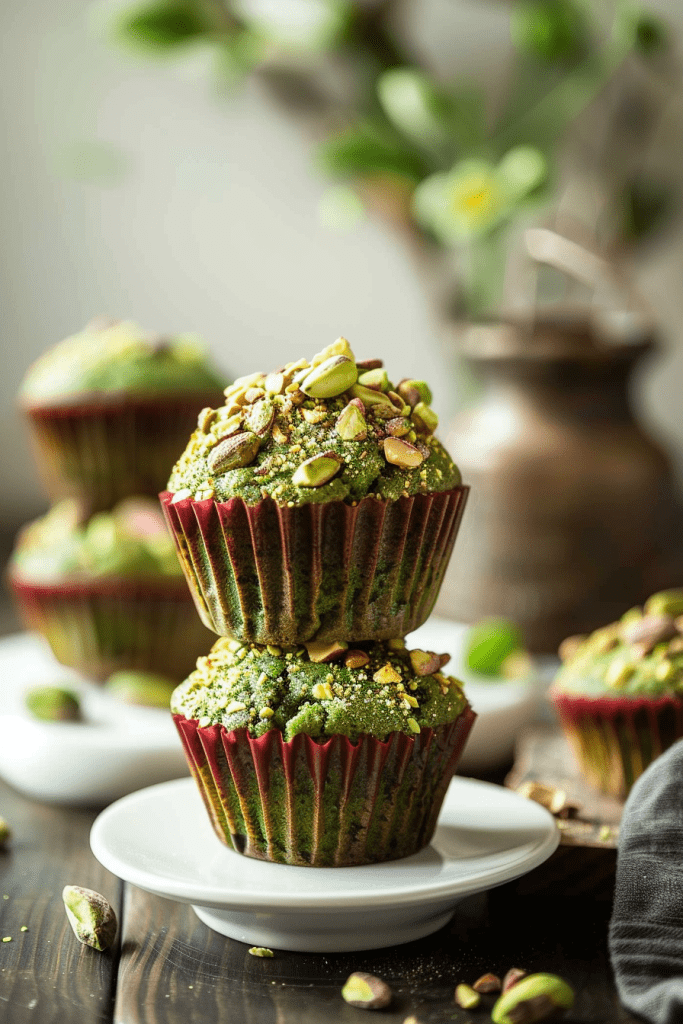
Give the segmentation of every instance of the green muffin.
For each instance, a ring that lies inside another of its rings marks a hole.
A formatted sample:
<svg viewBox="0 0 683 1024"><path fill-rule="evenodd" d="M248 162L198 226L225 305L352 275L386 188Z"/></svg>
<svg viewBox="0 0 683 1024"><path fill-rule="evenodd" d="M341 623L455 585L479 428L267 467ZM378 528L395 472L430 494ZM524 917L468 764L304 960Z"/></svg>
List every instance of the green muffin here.
<svg viewBox="0 0 683 1024"><path fill-rule="evenodd" d="M350 648L343 643L264 647L221 638L174 693L170 705L191 767L219 838L233 849L250 856L293 864L322 866L367 863L409 855L429 843L446 790L474 718L460 683L440 671L448 657L422 651L407 651L402 641L367 643Z"/></svg>
<svg viewBox="0 0 683 1024"><path fill-rule="evenodd" d="M168 338L150 334L133 323L99 319L44 353L29 369L20 388L19 403L28 420L39 466L51 499L72 495L87 503L90 510L110 508L118 499L133 494L156 494L163 485L199 410L209 402L220 402L225 378L209 364L203 349L191 335Z"/></svg>
<svg viewBox="0 0 683 1024"><path fill-rule="evenodd" d="M550 690L550 695L582 771L597 789L623 798L648 764L683 734L683 591L671 590L652 595L643 608L632 608L618 621L598 629L586 637L569 637L559 648L563 663Z"/></svg>
<svg viewBox="0 0 683 1024"><path fill-rule="evenodd" d="M200 652L206 649L208 634L198 619L178 561L172 538L168 535L158 504L148 497L124 499L110 512L101 512L87 519L81 505L67 498L21 531L9 563L8 578L25 625L45 636L58 660L98 680L118 669L133 668L167 674L177 681L191 668Z"/></svg>
<svg viewBox="0 0 683 1024"><path fill-rule="evenodd" d="M425 382L405 379L393 385L379 359L357 363L348 342L342 337L308 361L301 359L269 374L257 373L238 379L227 391L223 407L202 410L197 428L172 473L162 500L187 576L206 623L218 633L257 643L381 639L405 635L421 624L432 609L451 552L467 492L456 466L433 433L438 421L430 406L431 394Z"/></svg>

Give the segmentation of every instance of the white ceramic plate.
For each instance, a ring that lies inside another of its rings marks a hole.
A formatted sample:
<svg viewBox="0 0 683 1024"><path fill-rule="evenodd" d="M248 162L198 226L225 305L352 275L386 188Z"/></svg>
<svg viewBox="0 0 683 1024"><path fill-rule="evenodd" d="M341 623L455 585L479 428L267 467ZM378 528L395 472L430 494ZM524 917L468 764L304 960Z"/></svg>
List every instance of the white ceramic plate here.
<svg viewBox="0 0 683 1024"><path fill-rule="evenodd" d="M188 775L188 769L176 731L168 711L127 705L58 663L41 637L25 633L3 638L0 642L0 775L15 788L33 798L51 802L102 805L144 786ZM24 694L32 685L65 685L79 694L84 718L81 723L48 723L31 718L24 706Z"/></svg>
<svg viewBox="0 0 683 1024"><path fill-rule="evenodd" d="M99 814L91 831L91 849L102 864L116 875L156 895L191 904L202 921L220 933L253 945L302 951L335 952L377 948L411 941L432 933L447 923L460 899L521 876L544 861L556 849L560 836L553 818L545 809L499 786L459 777L451 783L431 846L413 856L384 864L341 868L305 868L274 864L247 858L224 847L214 833L193 779L160 784L123 798Z"/></svg>
<svg viewBox="0 0 683 1024"><path fill-rule="evenodd" d="M538 711L543 689L540 674L521 680L507 680L495 677L489 682L482 682L481 678L467 669L464 664L464 645L469 626L432 616L426 623L407 638L407 647L416 647L450 654L452 660L444 670L465 682L465 692L478 717L473 726L459 765L459 772L482 772L495 767L512 758L515 739L519 732L533 720Z"/></svg>

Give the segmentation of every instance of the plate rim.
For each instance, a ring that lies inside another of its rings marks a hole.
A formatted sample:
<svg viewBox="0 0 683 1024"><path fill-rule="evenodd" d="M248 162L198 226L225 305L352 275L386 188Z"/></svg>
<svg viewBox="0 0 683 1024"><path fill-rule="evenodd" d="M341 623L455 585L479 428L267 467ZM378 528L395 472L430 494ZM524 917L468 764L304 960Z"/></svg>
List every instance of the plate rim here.
<svg viewBox="0 0 683 1024"><path fill-rule="evenodd" d="M111 817L116 817L121 805L139 801L143 795L148 799L152 791L164 788L178 788L196 793L197 800L202 801L194 780L190 777L155 784L127 795L112 803L100 813L91 827L90 844L93 853L103 866L118 877L147 891L176 901L237 911L259 910L312 912L334 908L352 910L436 903L480 892L520 877L541 864L556 850L560 840L560 832L552 815L540 805L534 805L541 817L546 816L547 831L526 855L490 871L478 879L443 879L437 883L407 886L402 890L387 892L367 892L362 887L360 882L348 891L331 892L324 896L303 891L295 894L275 893L271 890L264 894L251 892L241 900L237 891L222 895L215 887L198 884L190 892L186 882L177 883L146 868L127 863L109 849L102 835ZM453 780L457 785L483 787L504 793L513 801L525 800L513 791L486 781L455 776ZM298 867L300 871L324 872L337 871L346 873L384 868L393 863L399 864L407 858L375 865L335 868ZM225 848L226 854L244 859L242 855ZM287 870L289 865L275 865ZM255 866L262 862L250 859Z"/></svg>

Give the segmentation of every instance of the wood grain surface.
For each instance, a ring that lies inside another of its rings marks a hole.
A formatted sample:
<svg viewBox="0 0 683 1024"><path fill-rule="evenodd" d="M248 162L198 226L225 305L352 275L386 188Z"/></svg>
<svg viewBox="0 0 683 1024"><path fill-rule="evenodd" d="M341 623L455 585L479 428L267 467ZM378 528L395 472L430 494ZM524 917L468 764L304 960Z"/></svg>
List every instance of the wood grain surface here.
<svg viewBox="0 0 683 1024"><path fill-rule="evenodd" d="M123 886L99 865L89 850L88 835L95 812L63 809L30 802L0 784L0 812L12 825L14 836L7 852L0 856L1 885L0 936L12 936L12 942L0 943L0 1024L205 1024L361 1024L369 1019L365 1011L345 1005L339 990L353 970L365 970L384 978L392 987L395 1001L377 1017L388 1024L400 1024L413 1013L422 1024L475 1024L491 1020L487 1012L465 1012L454 1006L453 995L457 982L471 982L487 971L503 974L511 965L561 974L574 987L578 1000L566 1024L635 1024L635 1019L619 1006L607 957L606 940L610 903L586 893L572 894L534 872L515 882L461 902L452 923L433 936L392 949L336 955L292 953L276 950L272 960L250 956L247 945L217 935L197 919L191 907L152 896L128 884ZM67 922L60 897L63 885L70 882L98 889L116 906L120 924L120 947L103 954L78 944Z"/></svg>

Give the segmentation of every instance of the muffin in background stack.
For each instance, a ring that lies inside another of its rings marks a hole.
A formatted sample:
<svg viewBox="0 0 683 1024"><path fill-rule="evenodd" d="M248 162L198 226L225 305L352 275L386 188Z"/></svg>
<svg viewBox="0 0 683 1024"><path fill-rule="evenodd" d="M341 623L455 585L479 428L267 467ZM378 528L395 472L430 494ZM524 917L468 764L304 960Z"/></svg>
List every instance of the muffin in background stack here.
<svg viewBox="0 0 683 1024"><path fill-rule="evenodd" d="M426 620L436 599L457 532L468 490L447 453L432 434L437 423L426 383L407 379L393 387L380 360L357 363L348 342L341 338L313 358L237 380L226 392L222 408L205 410L160 499L201 617L221 638L174 695L170 706L191 768L217 835L231 848L246 855L291 864L323 866L370 863L413 854L430 841L443 799L474 718L460 683L440 671L449 658L425 651L406 651L403 637Z"/></svg>
<svg viewBox="0 0 683 1024"><path fill-rule="evenodd" d="M28 421L37 463L51 501L70 495L79 498L89 512L109 509L122 498L137 494L156 495L164 485L169 472L194 425L200 408L221 401L225 380L209 363L202 348L193 336L164 337L150 334L131 322L99 319L47 351L29 368L19 391L20 406Z"/></svg>
<svg viewBox="0 0 683 1024"><path fill-rule="evenodd" d="M100 512L86 520L79 502L68 498L56 504L46 515L26 526L20 533L8 567L8 579L25 626L45 636L60 663L76 669L93 679L102 680L116 670L131 669L160 673L177 680L190 671L200 653L205 650L210 634L197 618L175 550L156 502L147 497L123 499L109 512Z"/></svg>
<svg viewBox="0 0 683 1024"><path fill-rule="evenodd" d="M36 459L53 507L21 532L9 566L9 580L25 624L45 636L58 660L98 682L117 670L149 671L181 680L207 644L207 633L196 620L173 547L154 500L204 406L220 400L225 382L192 336L165 338L146 332L132 322L99 319L47 351L30 367L20 388L19 401L29 425Z"/></svg>
<svg viewBox="0 0 683 1024"><path fill-rule="evenodd" d="M591 784L604 793L623 798L651 762L683 735L683 589L655 593L643 607L631 609L618 621L600 628L588 636L570 637L559 648L563 664L550 689L549 694L580 769Z"/></svg>

